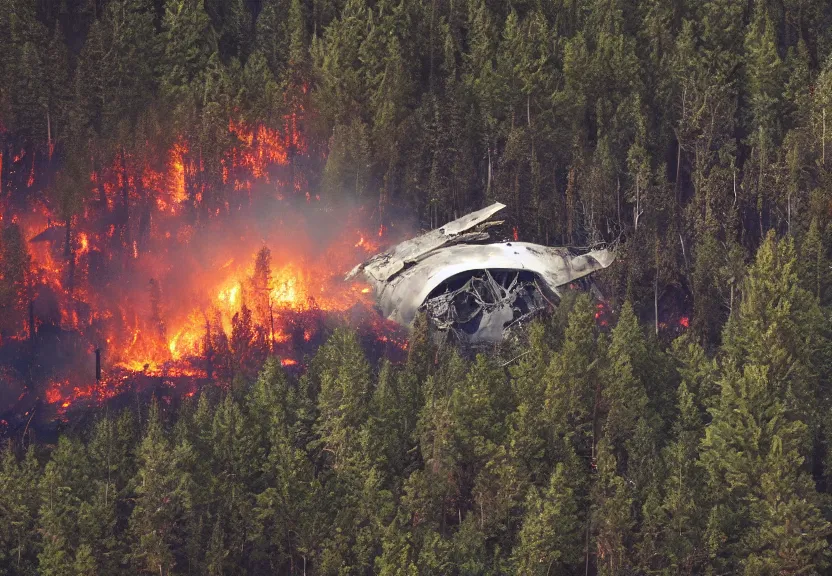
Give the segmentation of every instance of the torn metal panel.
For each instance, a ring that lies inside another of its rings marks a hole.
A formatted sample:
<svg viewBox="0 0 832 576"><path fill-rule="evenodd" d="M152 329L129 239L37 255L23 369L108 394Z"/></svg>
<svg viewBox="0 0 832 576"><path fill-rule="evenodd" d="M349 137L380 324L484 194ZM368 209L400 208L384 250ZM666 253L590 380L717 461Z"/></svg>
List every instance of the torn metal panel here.
<svg viewBox="0 0 832 576"><path fill-rule="evenodd" d="M610 265L615 257L610 250L596 250L580 255L572 254L568 249L516 242L481 243L489 240L487 219L505 206L495 204L416 238L401 243L356 267L347 278L363 273L364 278L373 285L379 309L387 318L404 325L410 325L420 309L426 311L434 326L441 330L452 330L468 342L499 341L511 326L542 311L558 299L561 287Z"/></svg>
<svg viewBox="0 0 832 576"><path fill-rule="evenodd" d="M447 247L431 253L414 265L402 271L385 282L376 282L376 295L379 307L386 317L404 325L411 323L421 305L434 290L444 282L459 274L481 270L522 270L534 273L555 294L559 294L557 288L606 266L613 260L606 251L574 257L564 248L554 248L527 243L510 242L480 245L462 244Z"/></svg>
<svg viewBox="0 0 832 576"><path fill-rule="evenodd" d="M430 231L410 240L401 243L375 256L353 269L347 276L347 281L362 271L367 275L380 282L388 280L408 265L416 262L422 257L439 248L455 241L459 235L484 222L497 212L506 206L500 203L495 203L490 206L457 219L438 229Z"/></svg>

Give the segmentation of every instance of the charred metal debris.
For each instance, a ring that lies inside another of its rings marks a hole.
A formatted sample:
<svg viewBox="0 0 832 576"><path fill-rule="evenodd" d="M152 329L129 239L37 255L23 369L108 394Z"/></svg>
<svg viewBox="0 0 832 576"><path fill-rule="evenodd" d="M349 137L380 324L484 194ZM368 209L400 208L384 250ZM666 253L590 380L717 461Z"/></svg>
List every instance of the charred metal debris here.
<svg viewBox="0 0 832 576"><path fill-rule="evenodd" d="M380 312L389 319L409 327L419 311L424 311L437 332L469 344L498 342L505 338L514 327L558 304L562 290L598 270L608 267L614 260L614 253L606 248L575 255L569 249L521 242L492 242L488 229L503 223L488 220L506 206L496 203L413 238L400 243L358 265L346 276L347 280L362 276L373 288Z"/></svg>

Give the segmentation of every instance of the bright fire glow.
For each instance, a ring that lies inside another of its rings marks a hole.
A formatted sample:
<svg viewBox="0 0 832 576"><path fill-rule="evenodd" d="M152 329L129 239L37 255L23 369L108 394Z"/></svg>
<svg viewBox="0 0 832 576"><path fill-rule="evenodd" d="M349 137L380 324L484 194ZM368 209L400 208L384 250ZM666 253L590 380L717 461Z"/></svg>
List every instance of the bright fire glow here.
<svg viewBox="0 0 832 576"><path fill-rule="evenodd" d="M319 210L320 198L309 190L304 175L290 167L290 154L307 155L306 142L297 130L297 114L288 115L281 130L229 121L229 133L236 144L221 158L221 172L211 184L206 184L204 157L184 138L180 138L154 162L143 156L120 153L110 165L98 166L90 175L85 205L71 224L71 250L64 251L65 224L43 204L22 213L5 212L22 227L34 265L28 295L20 295L25 307L34 295L48 293L57 303L57 317L37 311L36 325L49 324L82 335L89 349L81 354L86 371L57 376L41 393L60 413L83 401L101 401L122 391L125 375L206 378L205 357L219 334L234 346L234 330L243 325L243 309L250 310L252 328L286 367L297 365L292 342L316 342L321 330L319 312L347 315L356 305L371 306L371 288L361 283L345 283L342 276L356 264L379 250L388 229L362 221L358 212L333 219L342 230L325 229L325 241L303 213ZM34 153L23 151L13 160L29 173L28 187L36 183ZM264 246L270 250L270 278L257 278L255 261ZM89 368L94 348L101 347L104 375L99 383ZM128 198L129 220L127 225L112 217ZM23 321L10 338L29 338L28 322ZM379 342L389 342L380 325L374 325ZM222 195L211 194L211 185L225 187ZM223 204L207 205L216 197L228 198Z"/></svg>

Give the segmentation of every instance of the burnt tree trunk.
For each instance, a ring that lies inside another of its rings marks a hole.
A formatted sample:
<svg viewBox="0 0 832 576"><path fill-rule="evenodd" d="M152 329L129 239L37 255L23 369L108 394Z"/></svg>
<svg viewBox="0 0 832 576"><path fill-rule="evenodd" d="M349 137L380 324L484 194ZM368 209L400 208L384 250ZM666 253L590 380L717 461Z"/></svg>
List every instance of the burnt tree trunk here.
<svg viewBox="0 0 832 576"><path fill-rule="evenodd" d="M74 251L72 247L72 238L71 229L72 217L68 217L66 220L65 229L65 240L64 255L68 264L67 281L67 290L71 295L74 285L75 261L74 255Z"/></svg>
<svg viewBox="0 0 832 576"><path fill-rule="evenodd" d="M64 256L68 261L72 254L71 245L71 224L72 218L67 216L65 224L65 235Z"/></svg>
<svg viewBox="0 0 832 576"><path fill-rule="evenodd" d="M129 216L129 184L127 168L126 151L122 146L120 155L121 189L122 196L121 217L121 222L122 230L121 234L122 246L125 250L124 253L124 266L128 266L132 256L134 256L130 235Z"/></svg>
<svg viewBox="0 0 832 576"><path fill-rule="evenodd" d="M29 322L29 333L30 343L34 343L34 340L36 335L36 331L34 309L34 303L31 299L28 306Z"/></svg>
<svg viewBox="0 0 832 576"><path fill-rule="evenodd" d="M206 320L205 349L206 373L207 378L209 381L213 381L214 365L214 356L213 341L210 321Z"/></svg>
<svg viewBox="0 0 832 576"><path fill-rule="evenodd" d="M93 170L96 175L96 185L100 204L102 209L106 211L108 207L106 192L102 182L102 175L98 157L94 155L93 162Z"/></svg>

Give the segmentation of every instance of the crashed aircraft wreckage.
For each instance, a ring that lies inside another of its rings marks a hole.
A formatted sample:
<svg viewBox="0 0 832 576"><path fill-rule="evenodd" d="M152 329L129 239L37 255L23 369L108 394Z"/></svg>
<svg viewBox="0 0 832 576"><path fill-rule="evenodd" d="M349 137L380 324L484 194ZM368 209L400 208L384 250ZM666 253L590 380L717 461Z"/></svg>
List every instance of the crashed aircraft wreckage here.
<svg viewBox="0 0 832 576"><path fill-rule="evenodd" d="M552 306L558 301L563 287L611 264L615 255L609 250L595 250L577 256L567 249L520 242L488 243L490 236L486 229L503 223L488 220L506 206L496 203L412 239L402 242L358 265L347 276L347 281L361 274L373 287L380 311L387 318L405 326L410 326L420 310L426 312L434 327L442 332L450 332L466 343L496 342L502 339L512 327Z"/></svg>

